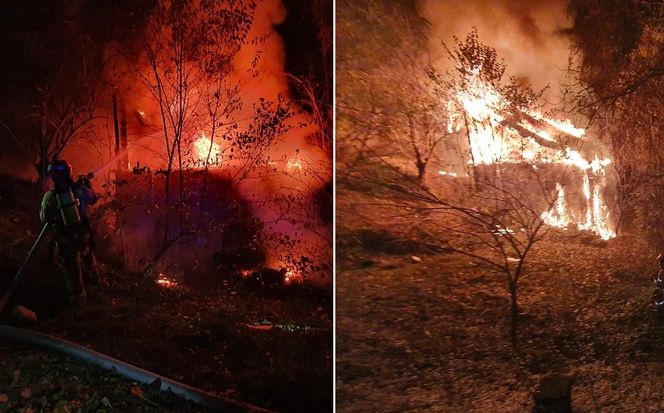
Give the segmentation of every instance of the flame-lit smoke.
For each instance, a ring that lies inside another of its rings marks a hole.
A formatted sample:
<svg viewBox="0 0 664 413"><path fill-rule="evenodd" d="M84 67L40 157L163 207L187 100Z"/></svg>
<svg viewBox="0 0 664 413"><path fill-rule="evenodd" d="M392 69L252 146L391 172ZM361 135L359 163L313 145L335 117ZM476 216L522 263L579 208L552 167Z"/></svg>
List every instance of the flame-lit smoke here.
<svg viewBox="0 0 664 413"><path fill-rule="evenodd" d="M464 89L456 92L455 102L448 102L448 112L452 113L448 127L450 133L467 127L471 162L479 165L526 162L534 166L551 163L570 166L580 171L585 202L581 216L576 216L568 200L563 182L556 183L556 196L552 209L542 212L542 217L548 225L563 228L573 225L580 229L591 230L606 240L615 236L609 209L604 198L608 183L607 172L612 160L595 149L580 150L581 147L600 146L587 136L585 128L575 126L583 119L555 118L544 114L538 109L523 110L515 115L508 101L489 85L485 84L477 72L472 72L468 78ZM429 38L429 53L434 64L440 72L454 72L447 48L455 43L454 37L463 39L474 26L486 45L493 48L506 65L506 74L543 91L543 99L556 105L562 102L563 90L568 86L566 80L572 42L565 32L574 25L574 16L569 13L569 0L536 1L524 0L499 0L488 2L481 0L418 0L418 13L431 24L427 34Z"/></svg>
<svg viewBox="0 0 664 413"><path fill-rule="evenodd" d="M332 164L327 154L307 141L307 137L318 130L309 115L301 113L288 121L293 128L278 139L270 150L270 158L275 160L278 173L270 174L255 182L247 181L239 187L240 193L255 206L254 214L265 223L265 230L279 240L283 234L297 242L291 250L278 241L267 241L267 264L274 268L287 268L286 279L288 283L301 280L303 275L291 263L287 256L306 256L320 263L331 262L332 250L328 243L331 238L331 228L317 217L311 203L313 192L320 190L332 177ZM260 38L269 35L267 44L253 46L261 50L251 50L251 44L241 50L240 55L246 57L245 66L258 53L264 62L261 68L262 75L252 94L257 102L261 97L276 100L277 96L291 97L285 70L285 59L284 48L280 35L274 31L274 25L281 23L287 16L281 0L269 0L259 4L258 11L268 18L255 21L249 36ZM285 201L288 193L301 194L292 202ZM264 202L273 198L280 196L281 202ZM325 285L331 280L327 278L315 280ZM246 67L239 66L237 71L247 72Z"/></svg>
<svg viewBox="0 0 664 413"><path fill-rule="evenodd" d="M270 159L268 168L260 162L248 179L238 183L237 190L251 207L253 215L264 223L267 265L276 268L285 267L291 275L286 277L291 281L302 278L272 242L284 235L299 240L296 255L310 257L315 254L318 261L331 262L331 247L326 245L331 237L330 225L321 221L313 210L304 218L298 209L312 206L307 201L331 179L332 170L331 161L326 153L308 142L308 136L315 133L318 127L307 113L298 113L286 121L291 129L278 138L264 155ZM250 127L256 106L263 100L274 103L280 98L287 104L293 104L285 69L285 50L281 37L274 27L285 20L287 11L280 0L259 0L257 4L246 40L232 61L232 68L224 82L230 87L236 87L242 103L231 119L222 119L228 124L235 123L235 132L245 131ZM117 85L117 92L121 99L120 106L126 108L129 140L128 157L130 164L150 167L153 171L165 167L167 158L164 143L162 119L158 103L145 87L145 80L153 76L144 52L138 51L136 56L123 59L123 52L116 43L107 47L107 59L113 63L108 66L106 76L112 84ZM184 132L182 142L188 157L184 167L195 168L209 167L213 171L220 171L232 177L237 170L240 156L231 156L228 142L224 140L232 132L221 126L214 131L210 122L192 122ZM110 99L96 127L98 135L106 138L97 140L91 145L84 143L67 149L76 169L84 170L100 162L87 155L105 161L113 154L114 143L112 119L109 115ZM292 191L302 194L302 202L285 205L274 200L284 191ZM192 103L204 101L203 91L195 91L191 98ZM207 113L206 106L193 110L198 113Z"/></svg>
<svg viewBox="0 0 664 413"><path fill-rule="evenodd" d="M420 15L432 24L429 33L431 55L438 65L447 65L446 52L440 43L453 44L453 37L464 38L472 26L477 28L484 41L495 50L507 63L507 75L523 79L537 90L550 86L547 97L553 99L559 98L565 78L571 44L570 38L565 35L565 30L573 27L574 19L569 13L569 0L496 0L489 2L482 0L418 0L418 10Z"/></svg>

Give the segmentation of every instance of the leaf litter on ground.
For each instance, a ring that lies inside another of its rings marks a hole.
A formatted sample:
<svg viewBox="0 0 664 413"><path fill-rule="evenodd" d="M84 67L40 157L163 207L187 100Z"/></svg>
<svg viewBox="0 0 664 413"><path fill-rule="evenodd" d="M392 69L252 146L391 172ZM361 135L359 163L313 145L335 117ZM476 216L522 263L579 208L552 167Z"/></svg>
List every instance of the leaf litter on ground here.
<svg viewBox="0 0 664 413"><path fill-rule="evenodd" d="M182 412L186 413L207 412L206 408L186 401L175 395L156 392L154 388L133 382L113 373L105 371L97 367L61 354L0 340L0 413L21 412L50 412L55 413L102 412Z"/></svg>

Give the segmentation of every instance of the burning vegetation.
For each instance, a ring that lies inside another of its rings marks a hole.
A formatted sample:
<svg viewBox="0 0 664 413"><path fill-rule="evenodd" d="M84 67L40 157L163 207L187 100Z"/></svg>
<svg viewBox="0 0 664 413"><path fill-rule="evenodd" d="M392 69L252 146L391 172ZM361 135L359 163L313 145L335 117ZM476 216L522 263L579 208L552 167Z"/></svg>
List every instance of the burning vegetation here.
<svg viewBox="0 0 664 413"><path fill-rule="evenodd" d="M639 399L639 390L602 392L614 395L614 403L589 399L607 370L598 367L648 369L634 357L617 367L613 358L641 352L616 338L662 342L662 335L651 331L655 321L644 315L651 306L652 285L645 274L656 270L654 257L662 246L661 213L652 210L660 182L659 105L654 103L661 87L661 25L662 7L651 2L545 1L398 1L371 0L361 5L338 1L337 228L339 275L338 330L350 332L338 340L339 401L348 412L376 409L439 411L525 411L533 408L532 390L544 375L583 377L575 385L572 400L561 392L560 399L578 409L633 408L623 397ZM386 400L364 399L359 407L355 401L363 388L408 389L407 396L395 393ZM545 409L548 380L542 380L542 391L535 395L536 409ZM367 340L375 344L371 351L358 350ZM615 379L627 386L631 379L618 373ZM362 374L363 369L382 372L379 377Z"/></svg>
<svg viewBox="0 0 664 413"><path fill-rule="evenodd" d="M50 65L60 64L42 80L49 86L38 85L39 94L29 97L40 101L40 110L26 117L16 102L3 121L6 138L18 142L22 134L29 137L18 147L19 155L4 170L48 184L47 165L55 155L69 159L75 171L96 171L93 184L104 189L103 207L99 208L99 237L109 242L105 247L132 269L153 267L162 258L171 260L171 268L162 267L158 271L176 272L191 267L184 255L160 251L182 243L183 250L202 242L209 251L195 266L205 270L214 269L213 254L227 246L199 234L230 224L235 217L221 212L230 207L223 202L224 196L246 205L247 212L261 227L258 236L267 254L259 267L293 270L323 288L329 288L331 271L331 221L318 212L330 206L331 148L329 86L323 84L321 75L301 69L302 63L289 63L301 72L288 74L281 36L274 28L286 19L286 8L280 1L249 1L205 2L168 1L136 4L131 21L123 21L119 4L94 13L84 7L59 10L58 16L77 22L64 29L53 50L74 40L72 54L54 57ZM151 216L144 216L139 235L133 225L137 218L124 216L123 210L140 206ZM137 258L125 245L140 237L151 240L150 244L135 247L147 253ZM91 28L90 14L105 13L111 27ZM40 124L44 126L37 136L26 131ZM71 64L82 60L82 68L73 71ZM210 186L228 193L210 194ZM84 41L86 32L92 31L95 37ZM142 196L122 198L129 191ZM30 41L43 48L38 38ZM37 107L28 101L29 112ZM319 193L327 193L327 199L320 198ZM209 201L216 196L218 206Z"/></svg>
<svg viewBox="0 0 664 413"><path fill-rule="evenodd" d="M62 336L204 389L277 410L329 411L331 405L332 157L331 1L230 0L226 1L149 0L134 2L13 2L3 5L3 50L12 60L1 64L0 137L3 142L0 195L5 200L27 187L23 201L7 203L1 213L11 224L2 235L8 247L2 249L1 292L17 289L0 308L2 322L13 322L11 307L20 303L37 311L35 329ZM11 280L39 231L39 198L52 188L59 212L63 204L79 212L76 223L60 222L57 214L42 214L45 236L16 284ZM81 306L72 310L73 326L63 314L68 300ZM269 331L246 327L264 324L296 327ZM59 286L52 275L64 270L67 283ZM275 380L274 374L286 372L290 380ZM81 239L86 236L80 251L70 240ZM79 192L95 193L84 203ZM63 169L62 177L55 179L54 168ZM305 356L309 370L298 367ZM98 318L95 328L87 322Z"/></svg>
<svg viewBox="0 0 664 413"><path fill-rule="evenodd" d="M445 241L441 247L469 257L506 277L511 299L511 340L516 346L518 314L518 283L523 274L527 257L534 245L542 239L550 228L591 232L604 240L613 238L616 234L611 212L605 199L612 194L610 171L611 159L605 156L600 142L592 139L586 129L577 127L568 119L555 114L556 107L546 114L540 103L545 91L534 92L529 85L513 77L505 79L507 66L499 57L495 49L480 42L477 29L473 28L464 40L455 37L453 46L442 45L447 54L447 66L437 67L420 60L422 72L414 76L413 85L422 93L420 106L396 114L405 124L379 118L379 122L392 122L374 125L394 133L394 147L402 145L409 149L403 156L385 155L383 142L368 140L362 143L360 156L371 156L377 164L345 175L346 179L384 188L395 197L379 206L408 211L418 219L431 224ZM427 180L426 168L433 158L440 169L438 177ZM417 174L413 176L403 162L414 155ZM411 55L404 64L413 64Z"/></svg>

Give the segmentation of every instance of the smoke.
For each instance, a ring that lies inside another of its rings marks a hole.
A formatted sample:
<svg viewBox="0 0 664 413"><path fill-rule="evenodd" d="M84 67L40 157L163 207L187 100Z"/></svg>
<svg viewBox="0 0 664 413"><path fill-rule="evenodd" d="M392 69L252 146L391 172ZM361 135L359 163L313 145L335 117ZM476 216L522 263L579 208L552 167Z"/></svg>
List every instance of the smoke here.
<svg viewBox="0 0 664 413"><path fill-rule="evenodd" d="M462 41L475 26L481 42L495 49L499 58L506 64L506 75L520 80L522 84L530 84L536 92L548 87L542 97L559 112L565 112L563 94L570 88L568 71L573 40L568 33L575 23L569 0L418 0L417 7L418 14L430 23L428 34L430 56L440 71L452 70L444 44L453 50L456 37ZM582 138L573 146L581 162L564 161L573 164L583 172L564 184L558 184L558 193L563 196L556 210L548 211L545 219L548 225L566 227L569 222L576 222L580 228L590 229L606 239L616 235L613 231L615 224L610 209L614 202L617 185L615 171L610 164L610 152L597 138L593 130L587 130ZM487 149L490 164L497 158L491 146L492 138L480 134L475 130L473 144L480 149ZM580 127L584 120L581 113L565 114ZM564 198L565 191L578 194L586 193L575 201L573 197ZM506 134L501 134L501 139L511 135L522 137L514 130ZM579 210L570 214L565 208ZM555 216L562 219L558 222L550 218ZM571 202L572 208L566 207L565 202Z"/></svg>
<svg viewBox="0 0 664 413"><path fill-rule="evenodd" d="M266 265L276 268L285 267L292 268L293 259L304 256L321 264L331 263L331 226L317 215L316 194L331 180L332 166L328 154L308 141L309 136L317 132L318 128L309 114L300 111L292 96L286 71L286 55L283 40L274 26L283 23L287 16L287 11L281 0L263 0L257 2L250 28L240 49L233 56L230 70L224 82L229 88L238 87L242 105L231 117L237 121L237 132L250 129L256 106L263 101L274 102L278 100L294 106L297 113L286 121L290 129L276 139L266 154L273 163L268 174L264 167L257 167L250 177L240 182L237 189L244 200L248 201L254 216L264 224L267 259ZM129 53L117 44L110 44L105 51L106 57L112 62L105 75L111 84L115 84L120 107L126 112L128 136L128 157L131 165L139 163L154 170L166 167L166 152L159 104L144 83L154 74L140 45L134 53ZM102 116L95 126L98 139L94 142L81 142L67 150L76 169L85 171L93 169L112 157L114 143L110 94L100 110ZM209 121L190 122L185 133L186 142L193 141L203 133L210 137ZM229 160L221 162L220 168L231 175L241 161ZM204 102L205 85L193 92L192 101ZM214 142L222 148L228 144L220 138L227 131L217 130ZM330 284L330 273L325 278L314 280L321 285ZM205 105L191 112L208 113ZM295 243L289 247L281 241L285 238ZM222 49L228 45L220 43L218 48ZM100 176L96 183L102 184Z"/></svg>
<svg viewBox="0 0 664 413"><path fill-rule="evenodd" d="M309 115L300 113L287 121L293 129L277 139L269 154L272 159L280 160L280 173L267 175L256 181L246 181L238 188L243 197L252 202L254 214L265 224L267 249L267 264L273 267L290 267L288 254L292 260L305 255L319 264L331 262L331 228L317 217L314 196L331 178L332 164L327 154L317 147L307 142L307 136L317 131ZM262 56L257 69L261 74L252 90L244 100L257 103L260 98L275 100L280 96L293 103L285 70L285 48L281 37L274 29L274 25L281 23L286 17L286 11L280 0L267 0L259 4L249 37L266 38L265 42L244 47L237 56L235 73L238 77L247 72L254 55ZM312 280L317 284L329 287L331 273L324 278ZM284 235L297 243L292 248L280 242Z"/></svg>
<svg viewBox="0 0 664 413"><path fill-rule="evenodd" d="M431 23L429 34L431 55L436 64L443 66L447 63L447 56L441 41L451 47L454 43L453 36L464 39L473 26L477 27L481 42L494 48L507 65L507 75L527 80L536 91L551 86L545 94L545 98L556 100L561 96L568 64L571 40L564 32L574 25L574 18L569 11L569 0L496 0L492 1L480 0L419 0L418 11L420 15Z"/></svg>

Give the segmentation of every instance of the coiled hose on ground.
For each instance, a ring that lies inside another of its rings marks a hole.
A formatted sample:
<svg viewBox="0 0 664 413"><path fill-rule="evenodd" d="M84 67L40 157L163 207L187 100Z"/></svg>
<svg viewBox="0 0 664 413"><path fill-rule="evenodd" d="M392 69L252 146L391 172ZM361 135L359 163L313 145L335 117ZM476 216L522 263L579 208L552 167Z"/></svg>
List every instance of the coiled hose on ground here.
<svg viewBox="0 0 664 413"><path fill-rule="evenodd" d="M84 361L92 363L106 370L114 371L131 380L148 385L153 383L158 379L161 384L160 391L170 391L186 399L201 405L226 412L249 413L275 413L269 410L246 403L210 394L202 390L167 378L130 364L69 341L38 332L0 324L0 337L43 347L63 353Z"/></svg>

